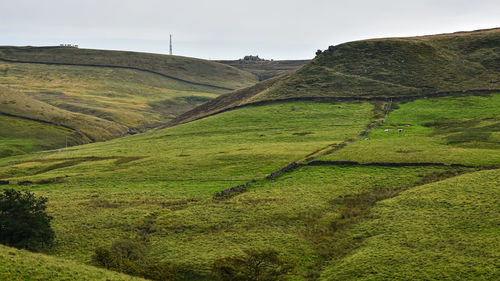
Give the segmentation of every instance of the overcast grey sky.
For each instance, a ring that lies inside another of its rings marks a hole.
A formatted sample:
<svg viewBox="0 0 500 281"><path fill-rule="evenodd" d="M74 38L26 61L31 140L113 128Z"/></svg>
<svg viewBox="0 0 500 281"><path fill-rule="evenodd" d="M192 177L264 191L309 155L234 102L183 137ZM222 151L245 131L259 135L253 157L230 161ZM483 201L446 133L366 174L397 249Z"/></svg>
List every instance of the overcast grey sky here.
<svg viewBox="0 0 500 281"><path fill-rule="evenodd" d="M500 27L500 0L382 0L378 1L354 0L207 0L182 0L176 1L140 0L0 0L0 45L27 45L40 46L64 43L77 44L84 48L127 50L161 53L168 53L168 35L173 34L174 54L209 59L236 59L248 54L252 54L271 59L311 59L317 49L326 49L329 45L367 38L421 35L487 28Z"/></svg>

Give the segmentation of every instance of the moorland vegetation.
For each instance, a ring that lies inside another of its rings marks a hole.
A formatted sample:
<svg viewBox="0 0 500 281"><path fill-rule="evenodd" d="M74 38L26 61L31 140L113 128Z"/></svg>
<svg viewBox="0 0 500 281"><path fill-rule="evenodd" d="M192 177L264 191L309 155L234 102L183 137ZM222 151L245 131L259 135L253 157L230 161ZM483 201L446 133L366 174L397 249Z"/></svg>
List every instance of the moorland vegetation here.
<svg viewBox="0 0 500 281"><path fill-rule="evenodd" d="M180 117L163 128L112 140L51 151L0 158L0 178L7 188L19 188L20 182L39 196L48 197L47 208L55 234L54 245L45 252L69 262L60 274L77 274L76 264L90 264L151 279L192 280L419 280L495 280L498 275L498 230L500 182L500 93L494 86L499 77L498 54L500 28L475 32L412 38L380 39L347 43L321 53L307 65L296 71L217 98ZM33 255L43 266L38 271L8 255L12 250L0 248L6 264L20 269L4 274L11 279L22 279L26 271L40 274L54 263ZM83 267L90 274L105 274L100 269ZM236 186L241 186L227 196L215 196Z"/></svg>

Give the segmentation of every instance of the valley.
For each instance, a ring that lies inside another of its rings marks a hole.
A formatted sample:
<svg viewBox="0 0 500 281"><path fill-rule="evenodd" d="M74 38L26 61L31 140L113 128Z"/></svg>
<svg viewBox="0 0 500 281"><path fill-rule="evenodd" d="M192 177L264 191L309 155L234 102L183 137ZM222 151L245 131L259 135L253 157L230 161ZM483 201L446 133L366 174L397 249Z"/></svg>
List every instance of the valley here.
<svg viewBox="0 0 500 281"><path fill-rule="evenodd" d="M108 247L119 239L137 241L147 249L149 259L175 268L176 280L222 280L214 268L230 265L230 259L240 260L250 250L275 251L287 265L282 280L495 280L498 276L498 235L500 179L500 91L495 83L500 77L500 28L473 32L420 37L377 39L352 42L329 48L299 69L263 81L229 82L207 78L196 80L211 86L195 85L129 69L90 68L82 66L1 63L0 67L21 75L0 77L3 88L0 149L15 148L31 153L4 153L0 160L0 180L8 182L3 188L28 189L48 199L48 210L56 236L55 244L45 252L49 257L1 247L0 254L3 263L46 279L64 280L73 274L85 275L87 279L126 280L133 278L95 267L95 249ZM89 137L95 133L102 127L102 141L76 141L75 130ZM45 265L37 270L19 261L19 255ZM59 275L51 276L49 267L67 260ZM22 273L7 270L2 277L23 280ZM195 74L175 72L171 75L194 82ZM39 56L25 56L33 61L51 58L51 52L42 52ZM67 135L75 146L63 147L61 139ZM231 93L210 86L235 88ZM143 125L144 130L126 133Z"/></svg>

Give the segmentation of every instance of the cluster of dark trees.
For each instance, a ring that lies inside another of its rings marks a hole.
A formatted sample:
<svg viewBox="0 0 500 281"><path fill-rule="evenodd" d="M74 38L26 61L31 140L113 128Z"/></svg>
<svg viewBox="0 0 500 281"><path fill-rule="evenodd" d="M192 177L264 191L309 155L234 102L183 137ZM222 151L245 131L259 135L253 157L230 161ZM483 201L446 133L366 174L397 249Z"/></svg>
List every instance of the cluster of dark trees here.
<svg viewBox="0 0 500 281"><path fill-rule="evenodd" d="M0 194L0 243L8 246L35 251L39 251L52 245L55 236L50 224L52 217L46 213L46 208L47 198L43 197L37 198L34 194L29 191L17 191L13 189L5 189Z"/></svg>
<svg viewBox="0 0 500 281"><path fill-rule="evenodd" d="M244 57L243 60L248 61L264 61L266 60L261 58L257 55L258 56L248 55Z"/></svg>
<svg viewBox="0 0 500 281"><path fill-rule="evenodd" d="M334 52L336 48L336 47L332 45L330 46L324 51L323 51L319 49L316 52L316 56L318 56L324 53L326 54L330 54Z"/></svg>

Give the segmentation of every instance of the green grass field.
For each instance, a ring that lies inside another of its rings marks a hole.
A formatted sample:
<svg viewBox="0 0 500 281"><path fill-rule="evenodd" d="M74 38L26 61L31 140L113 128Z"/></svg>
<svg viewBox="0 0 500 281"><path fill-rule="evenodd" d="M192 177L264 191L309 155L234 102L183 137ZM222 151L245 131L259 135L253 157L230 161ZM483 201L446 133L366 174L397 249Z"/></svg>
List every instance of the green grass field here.
<svg viewBox="0 0 500 281"><path fill-rule="evenodd" d="M217 224L215 216L207 226L208 213L198 218L201 210L213 205L214 216L225 203L212 203L212 197L216 191L254 179L260 180L267 174L324 146L359 134L370 121L373 108L372 104L364 103L337 104L305 102L293 102L242 109L228 112L193 123L155 132L72 148L59 153L41 153L31 156L3 159L0 177L14 182L25 180L48 183L34 185L33 189L49 198L51 211L55 218L54 225L57 233L57 242L51 254L87 262L96 246L105 246L117 237L134 235L135 229L129 225L140 225L142 220L150 214L170 220L177 220L172 226L164 226L180 232L176 239L163 239L164 232L158 232L152 239L153 254L158 258L171 261L176 259L164 255L165 249L169 249L173 243L182 248L193 248L188 244L179 243L191 235L183 232L183 209L191 214L193 223L198 224L200 228L211 228L210 224ZM213 255L207 255L203 261L188 263L186 258L181 262L205 273L212 258L223 256L227 251ZM220 216L227 216L234 212L230 204L227 213ZM189 257L197 255L194 250ZM214 238L210 234L206 239Z"/></svg>
<svg viewBox="0 0 500 281"><path fill-rule="evenodd" d="M110 166L93 174L106 181L118 181L130 184L135 182L142 184L148 175L153 175L155 181L201 181L230 181L222 186L229 186L239 181L250 181L255 178L260 178L292 161L300 159L312 152L330 144L339 143L346 139L360 134L371 121L373 105L366 103L348 103L339 108L339 104L303 102L284 103L245 108L200 120L194 123L111 141L66 149L62 153L36 154L35 158L31 157L21 157L32 161L11 166L5 166L0 169L0 177L9 178L31 173L28 171L43 170L59 162L68 162L69 169L52 169L36 176L35 180L70 175L73 180L75 177L88 178L87 170ZM75 160L95 157L76 166L71 166ZM115 160L124 157L139 159L132 162L123 162ZM0 163L9 163L12 159L5 159ZM114 159L100 159L110 156Z"/></svg>
<svg viewBox="0 0 500 281"><path fill-rule="evenodd" d="M369 140L363 140L350 145L344 149L321 158L321 160L333 160L371 162L428 162L452 164L481 165L500 165L500 109L500 94L493 94L484 96L470 96L422 99L400 104L399 108L389 114L384 125L377 128L368 135ZM403 133L398 133L398 129L403 129Z"/></svg>
<svg viewBox="0 0 500 281"><path fill-rule="evenodd" d="M391 204L412 193L431 188L436 200L461 200L472 191L476 192L478 208L489 207L498 190L487 188L498 184L498 170L483 171L479 168L467 168L444 166L388 167L366 166L304 166L270 181L263 177L293 161L298 161L323 148L350 140L363 139L324 157L339 155L360 143L371 143L360 136L377 114L372 103L347 103L285 102L237 109L179 126L104 142L69 148L60 153L46 152L0 159L0 178L15 182L28 180L35 183L28 188L49 198L49 211L55 218L56 243L49 254L87 264L96 247L109 245L116 239L137 237L146 227L150 254L155 259L189 269L211 281L209 266L217 259L241 254L246 249L276 249L295 267L286 280L398 278L402 276L455 276L455 268L468 261L467 255L481 246L480 242L465 249L449 244L453 232L448 227L441 240L419 245L411 259L399 261L402 265L382 273L374 272L361 254L360 261L352 260L360 250L380 252L380 260L372 261L374 267L391 267L391 258L406 255L404 246L383 244L385 240L370 244L381 232L387 240L399 235L411 235L405 229L417 228L428 221L439 221L437 227L444 227L448 218L473 215L455 207L446 218L428 210L432 207L413 208L411 213L400 213L407 210ZM496 118L496 94L489 97L472 97L418 100L404 104L390 113L385 126L404 118L426 123L447 120ZM446 254L435 269L413 272L407 270L431 252L446 247ZM493 275L485 265L493 260L492 255L478 256L471 270L463 270L464 276L480 279ZM252 183L249 191L225 200L213 200L215 192L246 182ZM464 187L476 177L487 182L485 193L472 189L457 189L454 182L463 182ZM494 154L486 155L478 162L455 156L449 151L450 156L462 161L457 163L479 165L498 164ZM492 224L485 222L489 228L477 228L473 236L491 242ZM465 225L453 234L470 240L469 226ZM494 209L488 213L476 213L474 219L494 220ZM422 230L407 238L411 241L431 238ZM460 110L464 103L480 106L489 105L483 110ZM435 106L423 107L426 113L419 113L415 104L426 102ZM360 153L358 158L333 158L364 162L364 154ZM384 223L393 228L394 232L382 232ZM450 190L436 191L431 187L442 185ZM401 217L399 224L383 216ZM422 156L409 160L417 162L429 159ZM442 115L436 114L442 107L448 110ZM352 269L361 266L368 268L358 272ZM453 261L454 267L446 267L446 261ZM421 217L417 222L405 217ZM373 129L374 134L385 127ZM435 152L429 149L428 158ZM379 161L395 162L388 158ZM410 128L417 128L415 121ZM431 135L432 140L441 136ZM426 116L422 120L414 116Z"/></svg>
<svg viewBox="0 0 500 281"><path fill-rule="evenodd" d="M63 147L66 145L66 141L71 144L77 143L77 141L72 134L72 130L47 124L24 119L5 116L0 116L0 157L4 157L28 153L33 151L46 150L55 147Z"/></svg>

